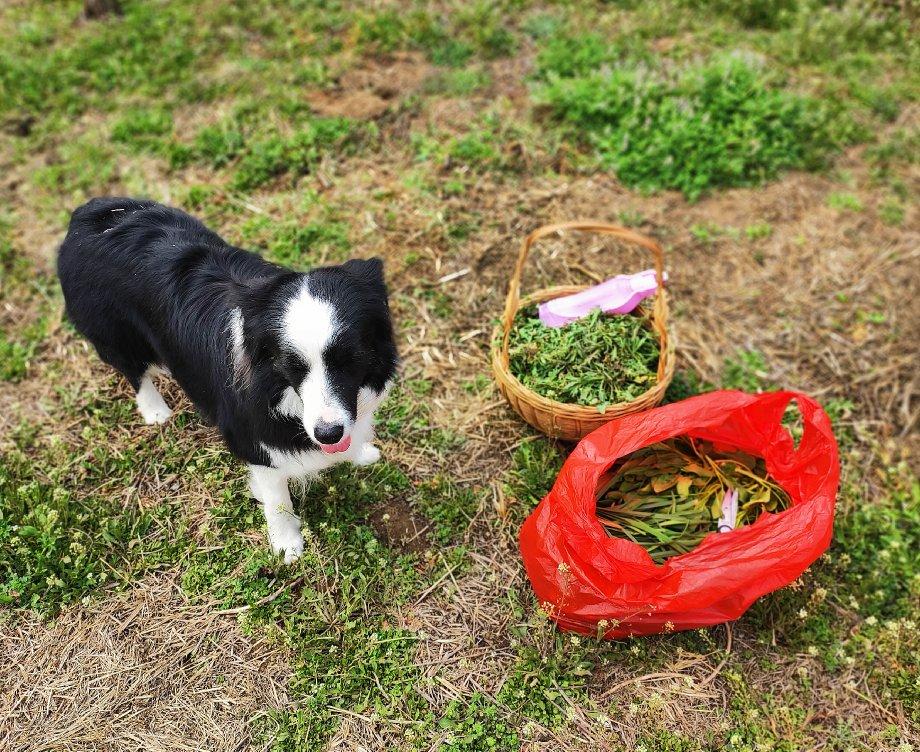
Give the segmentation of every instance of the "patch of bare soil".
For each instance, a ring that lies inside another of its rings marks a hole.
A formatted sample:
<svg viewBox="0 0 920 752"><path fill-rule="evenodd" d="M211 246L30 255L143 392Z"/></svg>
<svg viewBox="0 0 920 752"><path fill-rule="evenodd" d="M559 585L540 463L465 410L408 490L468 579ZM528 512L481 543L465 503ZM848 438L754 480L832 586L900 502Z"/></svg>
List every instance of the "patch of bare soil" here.
<svg viewBox="0 0 920 752"><path fill-rule="evenodd" d="M347 70L339 77L336 88L330 91L317 91L308 95L308 101L314 111L322 116L340 116L358 119L375 119L419 89L431 72L431 68L420 54L404 53L385 60L366 60L360 66Z"/></svg>
<svg viewBox="0 0 920 752"><path fill-rule="evenodd" d="M65 610L53 623L21 617L0 628L4 661L0 662L0 748L14 752L37 752L48 748L98 752L134 749L168 752L215 752L261 748L252 741L249 720L288 704L285 686L290 670L284 649L243 635L233 619L216 615L208 607L187 604L172 574L147 577L126 593L107 597L88 608L77 606Z"/></svg>
<svg viewBox="0 0 920 752"><path fill-rule="evenodd" d="M405 553L418 553L424 551L428 545L426 532L431 523L412 511L408 504L401 500L393 499L374 508L368 518L368 523L380 539L391 548Z"/></svg>

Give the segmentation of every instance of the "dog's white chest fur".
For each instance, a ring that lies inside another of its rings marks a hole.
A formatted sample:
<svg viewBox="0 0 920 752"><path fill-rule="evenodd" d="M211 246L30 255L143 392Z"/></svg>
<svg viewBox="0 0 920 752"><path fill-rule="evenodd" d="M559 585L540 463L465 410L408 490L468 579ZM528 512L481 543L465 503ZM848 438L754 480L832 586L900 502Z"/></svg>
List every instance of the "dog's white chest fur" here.
<svg viewBox="0 0 920 752"><path fill-rule="evenodd" d="M268 456L272 466L250 465L250 487L253 494L262 504L267 523L270 543L275 553L283 553L286 563L299 557L303 550L303 539L300 528L300 521L293 509L288 483L290 479L305 479L342 462L351 462L357 465L369 465L380 459L380 451L373 443L373 416L389 389L389 383L383 392L378 393L363 387L358 396L357 418L351 432L352 443L346 451L329 454L316 450L289 452L262 443L261 447ZM303 416L303 402L294 389L289 388L274 409L277 413L296 418Z"/></svg>

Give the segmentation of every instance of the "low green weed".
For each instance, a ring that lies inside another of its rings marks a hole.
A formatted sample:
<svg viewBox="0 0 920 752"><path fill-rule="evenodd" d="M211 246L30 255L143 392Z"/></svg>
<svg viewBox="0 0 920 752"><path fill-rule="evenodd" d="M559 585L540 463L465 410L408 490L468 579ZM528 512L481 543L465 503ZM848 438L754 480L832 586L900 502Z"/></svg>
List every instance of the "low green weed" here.
<svg viewBox="0 0 920 752"><path fill-rule="evenodd" d="M6 454L0 466L0 550L0 603L26 607L45 614L53 614L63 605L78 599L107 582L121 581L136 565L145 545L137 543L149 535L154 525L154 516L130 507L123 507L118 499L95 496L84 498L76 496L62 483L36 477L34 462L21 453L14 451Z"/></svg>
<svg viewBox="0 0 920 752"><path fill-rule="evenodd" d="M239 190L250 191L278 176L289 173L298 176L310 172L324 155L334 153L338 156L355 152L362 129L345 118L317 118L308 122L290 137L276 135L250 141L236 165L232 182L233 187Z"/></svg>
<svg viewBox="0 0 920 752"><path fill-rule="evenodd" d="M863 207L862 203L858 197L853 194L844 192L831 192L827 198L827 203L829 207L838 211L855 212L861 211Z"/></svg>
<svg viewBox="0 0 920 752"><path fill-rule="evenodd" d="M273 261L286 265L301 268L318 264L344 261L346 252L351 248L348 232L348 225L340 221L331 219L326 221L311 221L303 224L295 223L286 223L275 233L268 246L269 254Z"/></svg>
<svg viewBox="0 0 920 752"><path fill-rule="evenodd" d="M772 235L773 229L770 224L764 221L759 221L744 228L744 232L747 239L753 241L770 237Z"/></svg>
<svg viewBox="0 0 920 752"><path fill-rule="evenodd" d="M548 637L549 644L539 649L531 645L524 645L518 651L517 664L500 691L498 699L510 709L549 728L558 728L567 721L566 706L570 702L584 696L588 680L592 673L596 654L591 650L592 642L570 633L554 633Z"/></svg>
<svg viewBox="0 0 920 752"><path fill-rule="evenodd" d="M767 363L762 353L754 348L746 350L738 350L735 356L726 359L722 379L722 386L726 389L736 389L749 392L757 392L772 388L769 378Z"/></svg>
<svg viewBox="0 0 920 752"><path fill-rule="evenodd" d="M455 97L467 96L488 87L491 83L491 77L488 72L480 68L466 68L462 69L449 70L442 73L432 80L426 87L428 91L432 93Z"/></svg>
<svg viewBox="0 0 920 752"><path fill-rule="evenodd" d="M837 147L830 125L832 113L821 103L778 87L759 66L740 57L728 57L688 68L679 74L671 75L635 65L623 65L606 71L568 77L553 77L535 91L538 100L561 126L594 148L600 161L613 169L622 182L649 192L674 187L693 200L711 187L755 185L777 176L785 168L819 168Z"/></svg>
<svg viewBox="0 0 920 752"><path fill-rule="evenodd" d="M429 723L435 728L424 728L416 735L421 743L415 748L421 751L430 749L429 741L431 733L445 733L449 736L438 748L444 752L516 752L520 749L520 739L513 725L509 725L505 708L477 692L469 697L449 703L443 714L436 722Z"/></svg>
<svg viewBox="0 0 920 752"><path fill-rule="evenodd" d="M113 124L111 132L113 141L125 144L135 150L155 150L159 148L162 138L172 133L173 127L173 121L171 113L165 109L152 107L129 110Z"/></svg>

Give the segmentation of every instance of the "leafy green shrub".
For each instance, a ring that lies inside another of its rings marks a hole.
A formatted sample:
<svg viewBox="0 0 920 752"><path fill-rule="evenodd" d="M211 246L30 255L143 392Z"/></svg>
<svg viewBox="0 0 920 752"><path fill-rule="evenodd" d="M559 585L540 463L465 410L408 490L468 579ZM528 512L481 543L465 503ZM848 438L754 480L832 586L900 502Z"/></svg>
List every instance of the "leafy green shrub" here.
<svg viewBox="0 0 920 752"><path fill-rule="evenodd" d="M546 105L553 118L594 148L602 162L614 169L622 182L649 191L674 187L693 200L710 187L753 185L774 177L784 168L817 169L836 145L828 125L828 110L812 99L776 88L754 64L734 56L685 70L674 78L636 65L569 78L554 76L536 92L539 100Z"/></svg>

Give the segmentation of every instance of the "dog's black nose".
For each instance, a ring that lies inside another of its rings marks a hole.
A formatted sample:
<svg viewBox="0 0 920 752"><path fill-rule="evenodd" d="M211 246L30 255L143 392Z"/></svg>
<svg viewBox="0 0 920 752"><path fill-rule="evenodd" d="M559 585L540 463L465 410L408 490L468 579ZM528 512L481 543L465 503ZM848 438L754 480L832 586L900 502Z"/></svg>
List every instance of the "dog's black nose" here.
<svg viewBox="0 0 920 752"><path fill-rule="evenodd" d="M317 441L323 444L336 444L342 439L344 432L344 425L339 423L330 423L320 420L314 427L314 435Z"/></svg>

